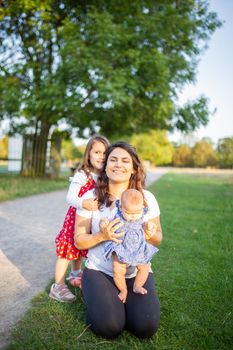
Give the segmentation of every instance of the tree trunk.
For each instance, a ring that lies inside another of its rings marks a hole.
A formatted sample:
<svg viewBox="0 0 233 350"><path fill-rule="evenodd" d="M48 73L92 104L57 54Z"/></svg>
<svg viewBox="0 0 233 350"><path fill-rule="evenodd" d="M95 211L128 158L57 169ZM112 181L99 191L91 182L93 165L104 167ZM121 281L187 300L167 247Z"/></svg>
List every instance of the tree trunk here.
<svg viewBox="0 0 233 350"><path fill-rule="evenodd" d="M50 130L50 125L46 122L40 122L40 128L38 128L34 135L26 135L24 139L23 151L22 162L21 175L27 177L27 176L36 177L44 177L46 174L47 150L49 130Z"/></svg>
<svg viewBox="0 0 233 350"><path fill-rule="evenodd" d="M55 134L56 135L52 135L51 140L50 159L50 172L51 178L55 178L53 179L59 178L61 165L61 135Z"/></svg>

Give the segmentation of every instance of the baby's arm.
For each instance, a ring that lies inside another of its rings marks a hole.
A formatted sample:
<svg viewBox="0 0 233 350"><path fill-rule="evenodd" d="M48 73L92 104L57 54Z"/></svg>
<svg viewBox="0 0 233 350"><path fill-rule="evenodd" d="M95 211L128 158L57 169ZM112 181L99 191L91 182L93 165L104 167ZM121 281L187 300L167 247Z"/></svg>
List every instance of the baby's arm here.
<svg viewBox="0 0 233 350"><path fill-rule="evenodd" d="M144 229L145 239L148 240L155 234L157 229L157 225L153 222L151 221L147 221L149 222L145 222L143 226Z"/></svg>

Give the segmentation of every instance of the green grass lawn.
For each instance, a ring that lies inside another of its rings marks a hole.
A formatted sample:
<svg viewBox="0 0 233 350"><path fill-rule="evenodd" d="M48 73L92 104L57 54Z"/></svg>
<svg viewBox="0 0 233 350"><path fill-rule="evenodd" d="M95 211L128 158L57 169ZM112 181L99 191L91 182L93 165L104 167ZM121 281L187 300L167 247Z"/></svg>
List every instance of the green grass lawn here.
<svg viewBox="0 0 233 350"><path fill-rule="evenodd" d="M62 304L49 299L48 294L49 288L33 299L31 308L17 326L13 336L13 342L8 349L15 350L28 349L44 349L57 350L64 349L87 350L91 349L108 350L128 349L143 350L155 349L162 350L232 350L233 338L233 242L232 238L233 222L233 180L229 177L178 175L168 174L149 188L155 193L160 205L164 237L159 253L153 258L153 267L161 304L161 324L158 333L150 339L141 341L127 332L123 333L118 339L111 341L95 336L86 326L84 320L85 308L80 289L76 290L77 300L73 305Z"/></svg>
<svg viewBox="0 0 233 350"><path fill-rule="evenodd" d="M11 200L17 198L43 193L56 190L64 189L68 189L69 183L69 175L65 173L64 177L56 180L47 179L29 178L23 178L18 175L14 175L10 174L6 175L0 174L0 201Z"/></svg>

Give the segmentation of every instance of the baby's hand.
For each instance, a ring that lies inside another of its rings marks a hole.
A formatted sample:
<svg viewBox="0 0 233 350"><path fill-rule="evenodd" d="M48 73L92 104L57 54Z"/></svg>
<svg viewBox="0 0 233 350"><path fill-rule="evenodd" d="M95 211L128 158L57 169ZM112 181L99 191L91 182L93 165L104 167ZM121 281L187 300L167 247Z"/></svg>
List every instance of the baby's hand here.
<svg viewBox="0 0 233 350"><path fill-rule="evenodd" d="M149 222L145 222L143 226L144 229L145 239L148 240L155 234L157 229L157 225L154 223L150 221Z"/></svg>
<svg viewBox="0 0 233 350"><path fill-rule="evenodd" d="M98 201L95 199L85 199L84 201L83 199L82 206L83 208L87 210L92 211L98 210Z"/></svg>

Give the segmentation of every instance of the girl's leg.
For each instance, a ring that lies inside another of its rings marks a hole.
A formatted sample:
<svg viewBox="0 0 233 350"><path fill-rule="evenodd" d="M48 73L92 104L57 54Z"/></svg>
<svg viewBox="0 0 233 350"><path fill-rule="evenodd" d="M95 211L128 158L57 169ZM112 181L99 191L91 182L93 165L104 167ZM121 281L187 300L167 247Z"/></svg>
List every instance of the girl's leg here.
<svg viewBox="0 0 233 350"><path fill-rule="evenodd" d="M149 271L149 264L139 264L141 265L137 265L137 270L138 268L137 274L135 278L133 289L134 292L136 293L143 294L147 294L147 290L143 287L148 277Z"/></svg>
<svg viewBox="0 0 233 350"><path fill-rule="evenodd" d="M55 280L56 284L60 284L64 283L65 277L66 272L69 264L69 260L68 260L64 258L58 258L55 267Z"/></svg>
<svg viewBox="0 0 233 350"><path fill-rule="evenodd" d="M64 281L67 268L68 268L69 260L62 258L58 258L56 263L55 270L55 283L53 283L50 289L50 293L49 294L50 298L54 299L60 302L72 302L76 300L76 296L70 291Z"/></svg>
<svg viewBox="0 0 233 350"><path fill-rule="evenodd" d="M87 311L87 323L96 334L106 338L112 339L117 337L123 330L125 326L125 308L123 303L119 300L118 295L119 291L115 285L113 278L101 272L86 268L85 268L83 273L82 284L82 289Z"/></svg>
<svg viewBox="0 0 233 350"><path fill-rule="evenodd" d="M145 338L150 337L155 334L159 327L160 315L160 309L159 300L156 292L154 279L152 273L150 273L144 286L147 290L147 294L143 295L134 293L133 288L135 278L127 279L128 292L128 296L125 304L126 308L126 328L131 332L138 338Z"/></svg>

